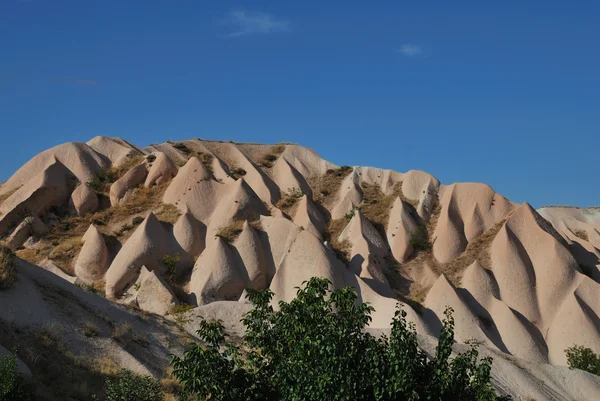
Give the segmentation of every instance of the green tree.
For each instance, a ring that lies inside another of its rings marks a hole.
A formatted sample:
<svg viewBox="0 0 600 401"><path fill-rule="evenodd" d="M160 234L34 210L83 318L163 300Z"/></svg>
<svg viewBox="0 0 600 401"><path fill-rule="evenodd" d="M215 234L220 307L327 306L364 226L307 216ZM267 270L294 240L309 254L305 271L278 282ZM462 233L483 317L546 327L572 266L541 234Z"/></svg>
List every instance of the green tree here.
<svg viewBox="0 0 600 401"><path fill-rule="evenodd" d="M206 344L194 344L181 358L174 356L172 362L175 377L180 381L186 396L194 396L199 400L273 400L306 401L349 400L356 401L433 400L492 401L508 399L496 395L490 382L491 358L480 359L475 345L466 353L450 358L454 339L454 322L451 309L447 310L436 354L431 361L418 346L414 326L406 321L406 312L399 308L393 318L390 336L377 338L365 332L374 310L369 304L357 302L357 294L351 286L330 292L330 281L320 278L312 278L303 288L299 288L295 299L288 303L280 302L278 312L271 307L272 292L268 290L260 291L249 291L249 299L255 306L243 318L247 331L240 346L225 341L221 323L202 321L197 334Z"/></svg>
<svg viewBox="0 0 600 401"><path fill-rule="evenodd" d="M596 355L591 349L581 346L575 345L565 350L569 367L572 369L579 369L600 376L600 356Z"/></svg>
<svg viewBox="0 0 600 401"><path fill-rule="evenodd" d="M33 397L31 388L18 370L17 357L15 353L11 353L10 355L0 356L0 400L5 401L26 401L33 400Z"/></svg>

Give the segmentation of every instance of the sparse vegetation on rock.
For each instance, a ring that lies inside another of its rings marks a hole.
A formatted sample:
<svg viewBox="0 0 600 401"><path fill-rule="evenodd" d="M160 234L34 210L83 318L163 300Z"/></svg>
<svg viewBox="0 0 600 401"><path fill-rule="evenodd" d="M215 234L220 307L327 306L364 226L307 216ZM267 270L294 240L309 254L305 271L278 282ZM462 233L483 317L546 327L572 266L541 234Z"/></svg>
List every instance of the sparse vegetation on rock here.
<svg viewBox="0 0 600 401"><path fill-rule="evenodd" d="M216 234L216 236L221 238L227 242L231 243L241 234L243 227L243 221L238 221L230 225L220 228Z"/></svg>
<svg viewBox="0 0 600 401"><path fill-rule="evenodd" d="M326 174L318 176L310 177L308 181L313 193L314 200L319 203L328 206L330 201L335 198L343 180L352 172L352 167L347 166L343 166L340 168L327 170Z"/></svg>
<svg viewBox="0 0 600 401"><path fill-rule="evenodd" d="M91 189L100 194L108 194L110 189L110 185L120 178L132 168L143 162L144 156L139 155L129 157L119 165L103 170L97 175L87 182L88 185Z"/></svg>
<svg viewBox="0 0 600 401"><path fill-rule="evenodd" d="M232 178L236 180L246 175L247 173L245 169L237 167L233 167L229 169L229 173Z"/></svg>
<svg viewBox="0 0 600 401"><path fill-rule="evenodd" d="M278 145L273 145L267 154L263 156L262 160L259 163L260 166L268 168L272 168L274 163L285 149L285 145L281 144L276 144Z"/></svg>
<svg viewBox="0 0 600 401"><path fill-rule="evenodd" d="M288 191L282 194L282 198L277 202L276 207L287 213L292 208L297 204L298 200L304 196L303 192L298 188L289 188Z"/></svg>
<svg viewBox="0 0 600 401"><path fill-rule="evenodd" d="M409 243L413 246L415 250L423 251L429 249L431 246L428 236L426 227L423 225L419 225L412 234L410 238Z"/></svg>
<svg viewBox="0 0 600 401"><path fill-rule="evenodd" d="M569 367L572 369L578 369L586 371L595 375L600 376L600 356L596 354L589 348L583 346L575 345L565 350Z"/></svg>
<svg viewBox="0 0 600 401"><path fill-rule="evenodd" d="M174 320L177 324L182 325L186 324L191 321L190 319L186 317L187 312L188 312L193 309L193 306L185 303L181 303L183 304L175 305L170 312L171 315L174 316Z"/></svg>
<svg viewBox="0 0 600 401"><path fill-rule="evenodd" d="M588 241L589 239L587 232L580 230L576 230L572 233L574 233L574 235L581 239L585 241Z"/></svg>

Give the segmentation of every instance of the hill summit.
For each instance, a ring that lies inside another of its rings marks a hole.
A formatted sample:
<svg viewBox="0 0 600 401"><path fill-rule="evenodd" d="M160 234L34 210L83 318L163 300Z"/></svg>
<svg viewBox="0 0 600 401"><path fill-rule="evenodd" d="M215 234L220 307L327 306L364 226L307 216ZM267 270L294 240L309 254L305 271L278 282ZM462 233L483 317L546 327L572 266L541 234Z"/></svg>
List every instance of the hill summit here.
<svg viewBox="0 0 600 401"><path fill-rule="evenodd" d="M8 329L0 331L0 343L8 348L19 343L15 330L28 330L27 340L34 344L35 328L54 323L72 346L92 358L103 352L116 364L160 376L177 341L169 322L181 316L176 311L191 309L205 317L222 318L233 334L240 335L239 319L249 307L245 300L246 289L272 289L275 302L292 300L299 285L315 276L328 278L335 288L351 286L375 308L370 329L386 333L399 301L423 338L438 336L446 305L454 309L457 342L477 341L495 356L494 384L505 393L538 399L593 400L600 392L600 381L593 376L559 367L566 364L565 349L580 344L600 354L600 209L549 207L534 210L528 203L516 204L482 183L457 183L445 185L427 172L412 170L405 173L371 167L333 165L311 150L295 144L264 145L195 139L151 145L143 149L119 138L96 137L85 143L66 143L37 154L0 186L0 236L20 259L19 275L13 289L0 290L0 318ZM139 343L152 344L144 350L123 346L114 335L114 325L129 322ZM84 332L86 321L98 325L97 332L112 331L105 342L66 328L73 325ZM193 334L193 319L182 324ZM138 322L139 311L151 317ZM64 306L76 310L65 317Z"/></svg>

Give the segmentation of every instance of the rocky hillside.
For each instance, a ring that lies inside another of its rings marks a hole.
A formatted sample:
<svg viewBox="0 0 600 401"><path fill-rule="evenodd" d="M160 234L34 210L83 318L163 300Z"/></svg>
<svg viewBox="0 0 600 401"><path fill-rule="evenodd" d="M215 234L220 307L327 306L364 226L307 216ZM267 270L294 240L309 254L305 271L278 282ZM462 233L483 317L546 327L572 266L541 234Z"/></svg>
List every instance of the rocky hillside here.
<svg viewBox="0 0 600 401"><path fill-rule="evenodd" d="M361 299L375 307L371 329L386 331L399 300L419 332L426 337L438 334L446 305L453 307L459 343L474 339L503 360L494 371L496 384L509 394L537 399L593 400L600 394L600 381L591 375L545 364L566 365L565 349L577 343L600 353L600 270L600 209L552 207L535 210L528 204L515 204L482 183L443 184L426 172L412 170L404 173L370 167L335 166L309 149L294 144L258 145L196 139L152 145L143 149L117 138L97 137L86 143L67 143L38 154L10 177L0 188L0 235L22 260L26 274L11 291L25 290L27 280L34 280L41 295L39 276L49 280L42 268L88 290L105 295L107 306L129 314L139 310L162 322L161 315L173 320L174 312L196 307L207 316L224 318L234 327L247 306L244 302L245 288L271 288L277 300L290 300L301 283L316 275L328 278L335 287L354 286ZM15 326L20 314L3 312L8 301L26 308L34 301L25 296L8 297L0 290L0 318ZM60 279L71 291L86 292ZM163 346L158 354L167 354L170 348Z"/></svg>

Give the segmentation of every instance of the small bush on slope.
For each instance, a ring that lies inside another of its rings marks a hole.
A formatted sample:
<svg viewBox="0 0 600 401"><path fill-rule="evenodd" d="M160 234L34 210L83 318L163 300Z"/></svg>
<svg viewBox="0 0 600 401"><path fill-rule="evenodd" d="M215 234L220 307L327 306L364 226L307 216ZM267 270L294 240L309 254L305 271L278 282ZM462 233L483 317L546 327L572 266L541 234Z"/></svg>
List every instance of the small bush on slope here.
<svg viewBox="0 0 600 401"><path fill-rule="evenodd" d="M412 245L415 250L426 250L431 247L428 236L427 231L425 226L419 225L412 234L409 240L410 245Z"/></svg>
<svg viewBox="0 0 600 401"><path fill-rule="evenodd" d="M159 382L149 376L141 376L123 368L119 373L116 379L111 380L107 380L106 395L105 401L162 401L163 397L163 393Z"/></svg>
<svg viewBox="0 0 600 401"><path fill-rule="evenodd" d="M9 288L12 284L16 278L16 266L15 257L12 251L4 244L0 243L0 290L5 288Z"/></svg>
<svg viewBox="0 0 600 401"><path fill-rule="evenodd" d="M565 350L566 352L568 363L569 368L574 369L578 369L583 370L596 375L600 376L600 356L596 355L590 348L576 345Z"/></svg>
<svg viewBox="0 0 600 401"><path fill-rule="evenodd" d="M182 357L172 357L173 375L180 381L186 395L194 395L199 400L348 400L356 401L395 400L477 401L508 400L496 395L490 382L491 359L485 358L479 361L476 347L450 360L454 335L454 321L448 308L435 357L431 362L418 347L416 333L413 326L406 322L406 313L399 308L393 320L390 338L377 338L364 331L374 309L366 303L356 304L356 291L350 287L330 292L330 281L320 278L313 278L297 292L297 297L289 303L281 302L279 311L275 312L270 303L273 294L270 290L248 292L254 307L243 319L247 330L241 346L225 344L221 322L202 322L197 333L207 345L195 344Z"/></svg>
<svg viewBox="0 0 600 401"><path fill-rule="evenodd" d="M5 401L28 401L33 399L32 391L29 385L27 384L18 370L17 365L17 359L16 354L14 354L4 356L0 356L0 400Z"/></svg>

